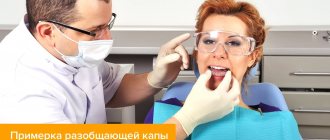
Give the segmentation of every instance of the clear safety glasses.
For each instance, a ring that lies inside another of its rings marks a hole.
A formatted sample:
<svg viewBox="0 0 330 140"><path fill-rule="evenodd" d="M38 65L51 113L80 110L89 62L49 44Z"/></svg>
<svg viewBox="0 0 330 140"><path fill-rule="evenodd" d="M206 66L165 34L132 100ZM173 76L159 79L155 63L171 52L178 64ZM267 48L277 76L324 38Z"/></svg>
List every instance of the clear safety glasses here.
<svg viewBox="0 0 330 140"><path fill-rule="evenodd" d="M254 38L238 35L237 33L222 31L210 31L208 32L202 32L196 33L194 34L195 40L196 49L201 52L207 53L211 53L216 51L217 47L222 46L223 46L226 52L233 55L248 55L252 53L255 48L255 40Z"/></svg>

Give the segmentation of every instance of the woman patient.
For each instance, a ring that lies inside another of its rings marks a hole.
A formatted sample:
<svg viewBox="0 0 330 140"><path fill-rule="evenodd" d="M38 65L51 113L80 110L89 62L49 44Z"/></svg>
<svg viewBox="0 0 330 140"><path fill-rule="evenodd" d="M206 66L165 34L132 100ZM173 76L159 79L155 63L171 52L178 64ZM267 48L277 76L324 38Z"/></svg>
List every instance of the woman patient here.
<svg viewBox="0 0 330 140"><path fill-rule="evenodd" d="M195 38L195 48L193 55L198 67L198 70L201 74L211 69L212 75L207 85L213 91L222 81L227 71L231 71L232 75L243 85L246 85L246 79L250 70L258 63L262 56L264 42L266 34L265 23L259 14L255 7L245 2L236 2L233 0L207 0L200 6L197 18ZM301 139L296 122L291 112L282 110L273 106L265 104L260 104L256 106L248 106L241 98L239 106L235 107L234 111L225 117L221 119L198 126L191 135L191 139L274 139ZM163 103L155 103L154 109L148 114L154 117L149 118L149 123L161 123L159 118L166 118L167 114L176 113L167 110L173 109L173 105L179 108L183 104L176 98L164 101L160 101ZM246 94L254 94L252 93L243 93Z"/></svg>

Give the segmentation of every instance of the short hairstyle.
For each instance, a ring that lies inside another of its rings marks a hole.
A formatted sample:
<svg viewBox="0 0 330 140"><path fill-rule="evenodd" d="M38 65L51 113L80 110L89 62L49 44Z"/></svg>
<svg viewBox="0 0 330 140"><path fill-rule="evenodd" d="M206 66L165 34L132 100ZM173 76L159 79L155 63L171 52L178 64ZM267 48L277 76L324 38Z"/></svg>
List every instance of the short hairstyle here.
<svg viewBox="0 0 330 140"><path fill-rule="evenodd" d="M256 46L257 56L256 61L253 65L252 67L256 65L256 63L260 61L263 54L263 44L265 40L266 35L266 31L265 22L263 18L260 15L257 9L252 5L246 2L237 2L234 0L206 0L199 8L197 16L197 21L195 26L196 28L196 32L201 32L203 27L203 25L207 17L214 14L221 15L235 16L241 20L245 23L247 27L247 31L246 32L248 36L253 37L256 41ZM246 71L245 78L250 69L251 68L248 68L247 73Z"/></svg>
<svg viewBox="0 0 330 140"><path fill-rule="evenodd" d="M69 24L79 20L78 10L74 7L76 7L77 0L26 0L26 7L28 19L29 27L30 32L35 32L35 28L39 21L46 20L54 20L65 24ZM101 0L106 2L107 4L111 0Z"/></svg>

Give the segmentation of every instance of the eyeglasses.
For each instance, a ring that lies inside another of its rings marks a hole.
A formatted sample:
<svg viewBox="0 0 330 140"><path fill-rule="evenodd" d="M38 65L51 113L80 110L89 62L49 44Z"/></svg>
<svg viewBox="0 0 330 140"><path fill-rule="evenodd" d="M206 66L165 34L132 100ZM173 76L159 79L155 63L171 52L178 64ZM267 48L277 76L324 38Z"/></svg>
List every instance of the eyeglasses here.
<svg viewBox="0 0 330 140"><path fill-rule="evenodd" d="M255 42L256 42L254 38L238 35L237 33L222 31L211 31L207 32L204 32L194 33L196 49L201 52L210 53L215 52L218 46L223 46L226 52L233 55L248 55L252 53L255 48Z"/></svg>
<svg viewBox="0 0 330 140"><path fill-rule="evenodd" d="M112 20L108 23L106 27L98 29L95 31L88 31L74 27L68 25L52 20L46 20L44 21L48 22L62 26L66 28L68 28L81 33L97 38L103 35L105 30L106 29L110 30L113 26L117 15L114 13L112 13Z"/></svg>

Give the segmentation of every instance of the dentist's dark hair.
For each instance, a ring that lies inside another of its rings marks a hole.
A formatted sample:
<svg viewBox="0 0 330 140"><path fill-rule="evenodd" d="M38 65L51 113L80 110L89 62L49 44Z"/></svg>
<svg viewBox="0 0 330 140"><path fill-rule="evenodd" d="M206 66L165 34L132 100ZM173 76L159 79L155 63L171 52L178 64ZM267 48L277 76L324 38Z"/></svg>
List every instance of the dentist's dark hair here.
<svg viewBox="0 0 330 140"><path fill-rule="evenodd" d="M78 0L26 0L26 8L28 20L29 28L29 30L33 33L35 32L35 28L39 21L46 20L54 20L65 24L69 24L79 20L80 18L77 9L75 8ZM108 4L110 0L102 0L100 1L104 1Z"/></svg>

